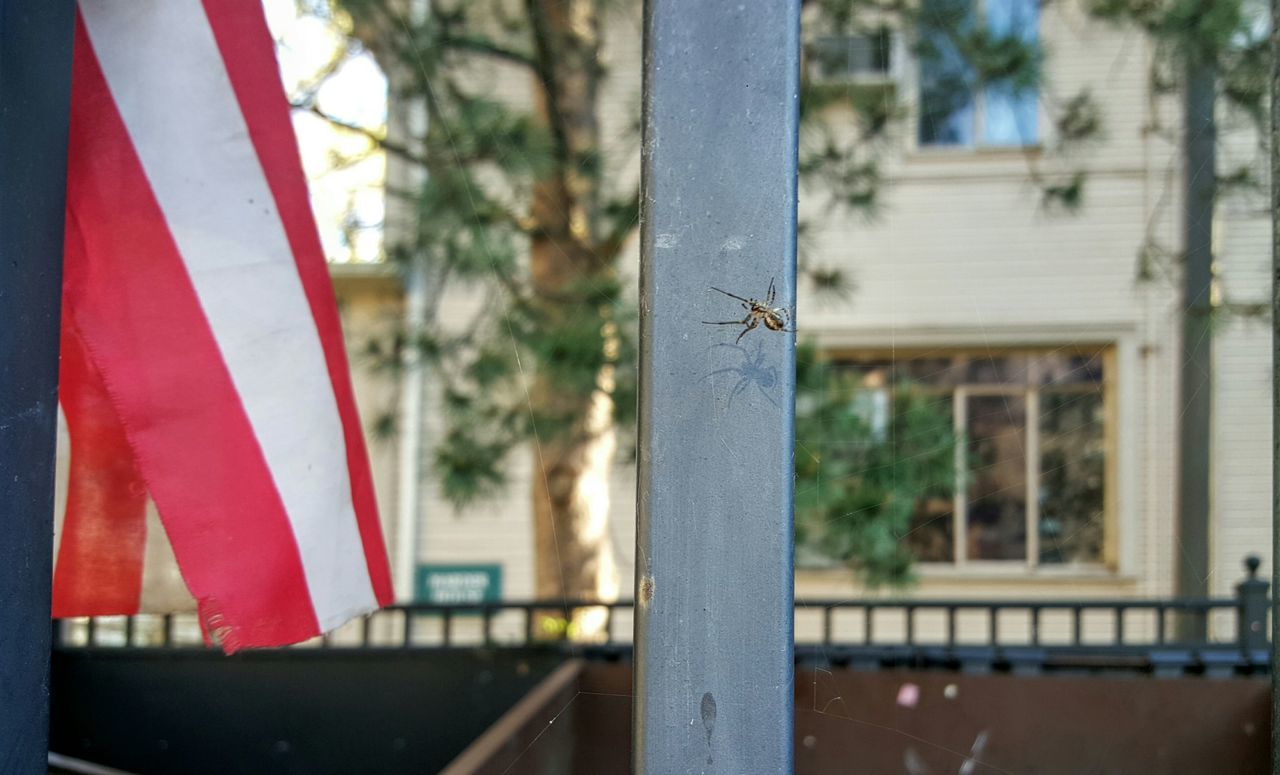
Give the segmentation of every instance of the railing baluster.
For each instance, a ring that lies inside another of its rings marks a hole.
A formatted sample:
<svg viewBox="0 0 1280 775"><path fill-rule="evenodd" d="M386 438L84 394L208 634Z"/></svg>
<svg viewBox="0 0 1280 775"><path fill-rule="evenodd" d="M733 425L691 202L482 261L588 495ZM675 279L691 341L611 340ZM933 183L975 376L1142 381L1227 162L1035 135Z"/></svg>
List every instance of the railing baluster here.
<svg viewBox="0 0 1280 775"><path fill-rule="evenodd" d="M1115 638L1115 645L1122 646L1125 641L1125 626L1124 619L1125 607L1121 605L1117 605L1114 610L1115 628L1116 637Z"/></svg>
<svg viewBox="0 0 1280 775"><path fill-rule="evenodd" d="M133 646L135 623L135 616L125 616L124 637L124 647Z"/></svg>
<svg viewBox="0 0 1280 775"><path fill-rule="evenodd" d="M988 607L989 613L989 645L995 647L998 642L998 619L1000 607L997 605L992 605Z"/></svg>
<svg viewBox="0 0 1280 775"><path fill-rule="evenodd" d="M956 643L956 624L957 610L955 606L947 606L947 643L949 647L954 647Z"/></svg>
<svg viewBox="0 0 1280 775"><path fill-rule="evenodd" d="M1031 644L1034 646L1040 646L1040 636L1041 614L1042 608L1039 606L1031 606Z"/></svg>
<svg viewBox="0 0 1280 775"><path fill-rule="evenodd" d="M524 606L525 620L525 632L526 638L525 645L529 645L534 641L535 637L533 629L533 610L532 606Z"/></svg>
<svg viewBox="0 0 1280 775"><path fill-rule="evenodd" d="M911 646L915 646L915 606L911 605L905 606L906 624L906 645Z"/></svg>
<svg viewBox="0 0 1280 775"><path fill-rule="evenodd" d="M614 604L607 604L605 607L605 621L604 625L605 633L605 640L606 644L613 644L613 626Z"/></svg>
<svg viewBox="0 0 1280 775"><path fill-rule="evenodd" d="M89 617L87 621L86 632L86 645L91 647L96 645L96 617Z"/></svg>
<svg viewBox="0 0 1280 775"><path fill-rule="evenodd" d="M875 608L872 606L867 606L863 608L865 612L864 625L864 640L866 645L872 645L874 637L874 632L873 619Z"/></svg>
<svg viewBox="0 0 1280 775"><path fill-rule="evenodd" d="M1072 606L1073 616L1073 645L1080 646L1082 642L1082 628L1083 606L1077 604Z"/></svg>
<svg viewBox="0 0 1280 775"><path fill-rule="evenodd" d="M402 639L402 648L408 648L411 644L413 625L413 614L411 608L404 608L404 625Z"/></svg>
<svg viewBox="0 0 1280 775"><path fill-rule="evenodd" d="M1166 642L1166 628L1167 610L1165 606L1161 604L1156 606L1157 618L1157 643L1163 646Z"/></svg>
<svg viewBox="0 0 1280 775"><path fill-rule="evenodd" d="M452 645L452 627L453 607L446 607L443 612L443 623L442 627L443 631L443 646L447 647Z"/></svg>
<svg viewBox="0 0 1280 775"><path fill-rule="evenodd" d="M482 610L483 644L489 647L492 643L492 630L493 608L491 604L485 604Z"/></svg>
<svg viewBox="0 0 1280 775"><path fill-rule="evenodd" d="M822 619L822 640L821 642L823 646L830 646L832 642L833 618L833 606L824 606L822 609L823 614Z"/></svg>
<svg viewBox="0 0 1280 775"><path fill-rule="evenodd" d="M360 630L361 634L361 643L362 647L368 647L370 639L370 624L373 614L367 614L361 618L361 626Z"/></svg>

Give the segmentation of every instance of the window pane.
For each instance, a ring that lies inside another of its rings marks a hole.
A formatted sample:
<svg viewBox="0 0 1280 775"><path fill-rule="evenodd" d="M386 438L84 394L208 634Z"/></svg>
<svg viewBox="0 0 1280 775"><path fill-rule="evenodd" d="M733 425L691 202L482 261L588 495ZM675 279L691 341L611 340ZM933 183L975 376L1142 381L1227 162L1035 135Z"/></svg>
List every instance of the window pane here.
<svg viewBox="0 0 1280 775"><path fill-rule="evenodd" d="M972 29L973 18L971 0L924 0L921 10L921 25L919 29L920 97L918 138L921 145L972 145L974 140L974 74L955 44L956 37L965 34Z"/></svg>
<svg viewBox="0 0 1280 775"><path fill-rule="evenodd" d="M951 356L939 357L930 354L918 356L900 358L895 365L894 381L898 385L906 384L916 387L929 388L952 387L963 382L963 360L958 367L956 358Z"/></svg>
<svg viewBox="0 0 1280 775"><path fill-rule="evenodd" d="M913 514L909 531L904 538L914 558L920 562L954 562L954 544L953 537L954 517L953 502L951 498L941 497L921 498L917 504L915 513Z"/></svg>
<svg viewBox="0 0 1280 775"><path fill-rule="evenodd" d="M1026 560L1026 479L1025 398L1021 395L1003 396L970 396L967 403L968 467L969 472L967 533L966 540L968 558L975 560Z"/></svg>
<svg viewBox="0 0 1280 775"><path fill-rule="evenodd" d="M1080 393L1062 393L1046 390L1041 393L1040 440L1040 563L1102 562L1104 523L1105 448L1105 407L1102 392Z"/></svg>
<svg viewBox="0 0 1280 775"><path fill-rule="evenodd" d="M899 480L912 480L916 499L908 531L903 537L914 558L922 562L954 562L954 541L955 447L953 399L950 395L924 394L916 393L909 397L900 394L896 402L897 422L894 429L897 454L895 465L900 472Z"/></svg>
<svg viewBox="0 0 1280 775"><path fill-rule="evenodd" d="M1037 144L1037 95L1035 89L1014 87L1007 79L987 84L984 90L984 117L982 143L989 146L1028 146Z"/></svg>
<svg viewBox="0 0 1280 775"><path fill-rule="evenodd" d="M965 382L972 384L1011 385L1026 385L1028 380L1027 373L1028 365L1026 356L974 356L968 363Z"/></svg>
<svg viewBox="0 0 1280 775"><path fill-rule="evenodd" d="M1068 353L1064 354L1053 353L1041 356L1036 359L1036 367L1040 385L1060 385L1075 384L1080 385L1101 384L1103 380L1103 357L1101 353L1085 354Z"/></svg>
<svg viewBox="0 0 1280 775"><path fill-rule="evenodd" d="M982 141L985 145L1008 146L1034 145L1037 141L1037 110L1038 92L1033 79L1015 77L991 81L983 87L983 128ZM1013 38L1025 44L1034 44L1038 36L1038 0L987 0L985 4L987 28L993 38Z"/></svg>

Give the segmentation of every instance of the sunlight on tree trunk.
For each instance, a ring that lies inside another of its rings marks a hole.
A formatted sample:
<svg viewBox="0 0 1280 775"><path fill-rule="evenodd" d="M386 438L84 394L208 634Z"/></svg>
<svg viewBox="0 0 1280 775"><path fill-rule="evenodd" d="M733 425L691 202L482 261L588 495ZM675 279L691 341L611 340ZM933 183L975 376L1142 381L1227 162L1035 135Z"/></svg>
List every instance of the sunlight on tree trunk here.
<svg viewBox="0 0 1280 775"><path fill-rule="evenodd" d="M567 439L540 445L535 462L541 470L534 473L533 502L536 555L536 597L542 600L580 599L608 601L617 600L620 582L611 534L609 486L617 437L612 420L612 399L605 389L597 390L583 419L583 433L576 442ZM604 610L594 609L579 613L570 623L570 637L593 640L603 635Z"/></svg>

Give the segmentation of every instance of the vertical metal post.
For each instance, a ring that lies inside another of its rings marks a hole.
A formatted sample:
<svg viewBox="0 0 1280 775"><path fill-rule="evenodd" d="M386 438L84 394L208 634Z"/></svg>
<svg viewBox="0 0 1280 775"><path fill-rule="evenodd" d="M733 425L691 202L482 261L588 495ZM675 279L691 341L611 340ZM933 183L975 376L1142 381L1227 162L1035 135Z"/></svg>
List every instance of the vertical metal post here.
<svg viewBox="0 0 1280 775"><path fill-rule="evenodd" d="M1269 583L1256 575L1262 561L1257 555L1250 555L1245 559L1246 578L1236 586L1236 596L1238 601L1237 624L1237 642L1246 657L1251 663L1255 655L1266 650L1268 643L1266 625L1269 603L1268 599Z"/></svg>
<svg viewBox="0 0 1280 775"><path fill-rule="evenodd" d="M73 0L0 0L0 532L0 772L41 773L47 769L48 686L55 430L56 423L61 271L73 10Z"/></svg>
<svg viewBox="0 0 1280 775"><path fill-rule="evenodd" d="M645 11L641 256L641 357L633 764L637 773L712 772L788 773L792 771L793 689L793 533L794 333L760 325L739 338L746 326L704 324L747 318L748 307L723 292L764 302L771 286L777 288L773 307L794 309L799 45L799 1L745 3L740 0L648 0Z"/></svg>
<svg viewBox="0 0 1280 775"><path fill-rule="evenodd" d="M1214 116L1217 80L1214 63L1193 52L1186 68L1184 164L1185 215L1184 224L1186 258L1184 295L1179 454L1178 545L1176 553L1178 595L1190 597L1208 596L1211 492L1212 347L1211 304L1213 249L1213 221L1216 186L1216 126ZM1207 636L1207 617L1187 616L1180 620L1180 634L1184 640L1204 641Z"/></svg>
<svg viewBox="0 0 1280 775"><path fill-rule="evenodd" d="M1272 456L1272 542L1271 565L1272 576L1271 595L1271 661L1272 703L1271 726L1272 775L1280 775L1280 0L1271 0L1271 48L1272 62L1270 94L1271 98L1270 177L1272 225L1272 355L1273 389Z"/></svg>

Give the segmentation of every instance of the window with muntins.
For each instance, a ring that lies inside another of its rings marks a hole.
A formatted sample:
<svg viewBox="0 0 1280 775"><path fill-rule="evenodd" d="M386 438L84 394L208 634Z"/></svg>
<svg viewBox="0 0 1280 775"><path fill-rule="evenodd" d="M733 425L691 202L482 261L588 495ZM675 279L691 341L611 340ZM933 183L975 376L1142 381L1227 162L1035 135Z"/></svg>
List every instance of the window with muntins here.
<svg viewBox="0 0 1280 775"><path fill-rule="evenodd" d="M1039 0L923 0L917 50L919 55L919 100L917 141L921 147L1016 147L1038 144L1038 92L1033 79L1006 77L982 79L970 60L977 41L984 41L987 48L999 51L1002 41L1032 45L1038 42Z"/></svg>
<svg viewBox="0 0 1280 775"><path fill-rule="evenodd" d="M1108 386L1108 349L1069 346L1053 349L988 352L930 351L838 358L838 362L862 387L858 403L867 413L892 416L894 395L903 389L933 395L941 411L950 413L956 434L956 478L952 497L936 494L918 500L909 530L902 537L918 562L951 564L1014 563L1036 566L1100 565L1106 561L1109 459L1113 433Z"/></svg>

